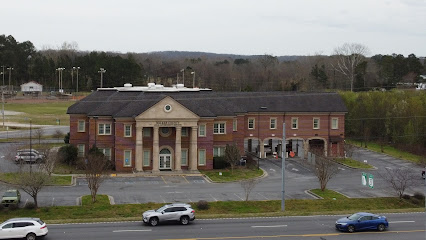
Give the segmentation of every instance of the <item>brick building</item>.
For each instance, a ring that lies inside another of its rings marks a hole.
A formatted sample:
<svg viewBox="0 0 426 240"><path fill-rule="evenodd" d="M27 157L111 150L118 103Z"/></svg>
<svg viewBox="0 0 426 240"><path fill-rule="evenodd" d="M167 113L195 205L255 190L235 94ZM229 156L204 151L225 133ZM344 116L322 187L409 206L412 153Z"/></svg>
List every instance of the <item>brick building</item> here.
<svg viewBox="0 0 426 240"><path fill-rule="evenodd" d="M94 144L101 149L107 157L114 161L117 171L150 171L154 172L164 170L174 171L208 169L213 169L213 157L224 155L225 145L236 143L242 155L249 151L263 157L269 154L281 154L281 145L283 133L283 122L286 126L286 152L292 151L297 156L303 157L314 148L328 156L343 156L344 121L347 110L340 96L335 93L262 92L214 92L209 89L187 88L182 85L167 87L151 83L146 87L134 87L130 84L120 87L99 89L70 107L67 112L70 116L70 143L78 147L80 156L84 156Z"/></svg>

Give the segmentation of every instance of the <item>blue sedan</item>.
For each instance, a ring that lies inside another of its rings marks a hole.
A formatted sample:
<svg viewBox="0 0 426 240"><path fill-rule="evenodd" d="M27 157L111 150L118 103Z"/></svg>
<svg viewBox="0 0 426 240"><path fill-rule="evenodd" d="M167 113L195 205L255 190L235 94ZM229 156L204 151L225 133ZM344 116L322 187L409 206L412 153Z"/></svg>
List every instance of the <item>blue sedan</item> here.
<svg viewBox="0 0 426 240"><path fill-rule="evenodd" d="M335 226L337 230L344 231L353 232L361 230L373 230L384 231L389 225L386 216L380 216L375 214L363 212L359 212L352 215L348 217L341 218L337 220Z"/></svg>

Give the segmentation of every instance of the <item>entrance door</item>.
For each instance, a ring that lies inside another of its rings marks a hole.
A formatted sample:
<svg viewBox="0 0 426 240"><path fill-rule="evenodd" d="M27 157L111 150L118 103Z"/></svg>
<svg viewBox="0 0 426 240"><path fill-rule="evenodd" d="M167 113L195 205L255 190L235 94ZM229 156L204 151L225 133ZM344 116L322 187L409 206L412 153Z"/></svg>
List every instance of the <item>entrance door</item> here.
<svg viewBox="0 0 426 240"><path fill-rule="evenodd" d="M159 158L159 169L162 170L170 170L171 168L171 154L169 150L167 149L163 149L160 151Z"/></svg>

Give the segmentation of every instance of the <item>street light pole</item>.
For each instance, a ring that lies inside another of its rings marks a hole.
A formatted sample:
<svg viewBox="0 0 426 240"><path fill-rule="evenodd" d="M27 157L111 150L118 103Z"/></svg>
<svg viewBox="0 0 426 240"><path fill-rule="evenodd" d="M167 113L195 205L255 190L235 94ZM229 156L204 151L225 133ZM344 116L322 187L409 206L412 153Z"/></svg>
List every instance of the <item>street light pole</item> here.
<svg viewBox="0 0 426 240"><path fill-rule="evenodd" d="M58 72L58 78L59 92L61 93L63 92L62 85L63 87L62 82L62 74L63 70L64 70L66 69L61 67L56 69Z"/></svg>
<svg viewBox="0 0 426 240"><path fill-rule="evenodd" d="M5 76L5 66L4 65L0 66L2 67L2 77L3 81L2 86L6 85L5 84L4 80L5 82L4 74Z"/></svg>
<svg viewBox="0 0 426 240"><path fill-rule="evenodd" d="M73 69L77 71L76 86L76 92L78 92L78 84L79 80L78 82L79 72L78 74L80 67L73 67Z"/></svg>
<svg viewBox="0 0 426 240"><path fill-rule="evenodd" d="M101 80L100 87L101 89L103 86L103 74L107 71L103 68L99 68L101 69L97 72L100 73Z"/></svg>
<svg viewBox="0 0 426 240"><path fill-rule="evenodd" d="M184 81L185 77L184 79L185 75L184 72L185 74L185 69L181 69L181 70L183 77L183 84L184 86Z"/></svg>
<svg viewBox="0 0 426 240"><path fill-rule="evenodd" d="M285 162L286 142L285 125L285 123L283 123L283 131L282 148L282 193L281 210L284 211L285 211Z"/></svg>
<svg viewBox="0 0 426 240"><path fill-rule="evenodd" d="M195 88L195 71L191 72L191 73L193 76L193 88Z"/></svg>
<svg viewBox="0 0 426 240"><path fill-rule="evenodd" d="M9 91L11 91L10 87L11 83L11 71L15 69L12 67L8 67L7 70L9 70L9 85L8 89L9 87Z"/></svg>
<svg viewBox="0 0 426 240"><path fill-rule="evenodd" d="M257 121L258 121L257 125L258 133L258 145L259 149L258 164L258 169L260 168L259 163L259 161L262 157L261 144L262 144L263 144L263 140L262 139L262 143L261 142L260 133L260 112L261 110L265 110L268 108L264 106L262 106L261 108L260 106L258 113L258 117Z"/></svg>

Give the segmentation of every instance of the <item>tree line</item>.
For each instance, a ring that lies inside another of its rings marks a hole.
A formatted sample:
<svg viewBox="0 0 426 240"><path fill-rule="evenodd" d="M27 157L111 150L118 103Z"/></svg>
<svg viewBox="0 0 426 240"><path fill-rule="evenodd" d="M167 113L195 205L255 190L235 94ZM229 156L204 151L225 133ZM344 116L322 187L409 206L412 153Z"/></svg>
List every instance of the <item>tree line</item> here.
<svg viewBox="0 0 426 240"><path fill-rule="evenodd" d="M413 83L421 80L419 75L426 72L424 61L412 54L406 57L400 54L384 55L377 55L367 58L368 48L359 44L345 44L336 48L332 55L328 56L323 55L303 56L288 58L294 60L279 60L284 58L265 54L257 56L217 55L207 53L189 54L183 53L173 58L169 57L173 52L138 53L90 52L79 51L76 43L65 43L56 49L48 48L37 50L30 41L20 42L16 41L13 36L0 35L0 64L6 68L1 69L7 86L11 72L11 85L17 86L32 80L41 83L46 90L58 90L58 68L65 68L62 74L63 88L70 93L76 91L77 83L77 72L75 68L79 67L78 76L78 91L90 91L100 87L100 76L98 72L101 67L108 71L103 75L103 87L123 86L124 82L140 86L152 82L169 86L178 82L190 87L195 86L200 87L211 88L216 91L314 91L341 90L361 91L375 89L391 89L396 87L398 83ZM14 68L9 72L8 67Z"/></svg>

